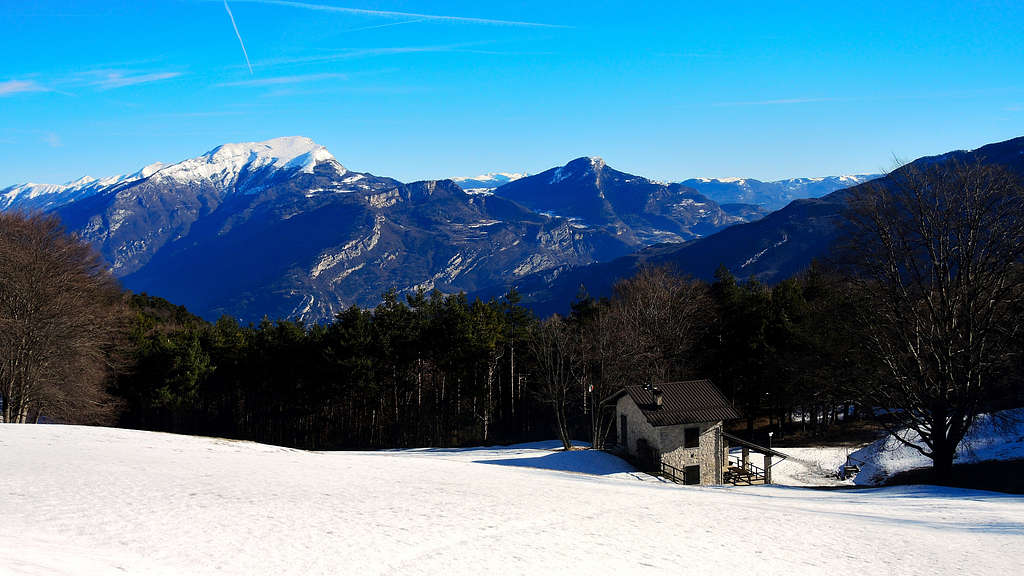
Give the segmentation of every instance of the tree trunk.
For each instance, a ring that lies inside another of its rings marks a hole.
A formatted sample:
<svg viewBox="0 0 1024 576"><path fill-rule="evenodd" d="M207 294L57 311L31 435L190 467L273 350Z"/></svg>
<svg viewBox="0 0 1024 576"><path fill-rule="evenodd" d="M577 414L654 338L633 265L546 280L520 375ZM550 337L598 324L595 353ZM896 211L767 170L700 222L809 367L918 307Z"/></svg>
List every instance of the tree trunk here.
<svg viewBox="0 0 1024 576"><path fill-rule="evenodd" d="M934 450L932 454L933 462L934 481L937 485L948 486L952 484L952 470L955 454L955 450L949 448L949 443L944 441L942 443L936 442Z"/></svg>
<svg viewBox="0 0 1024 576"><path fill-rule="evenodd" d="M571 440L569 437L567 422L564 405L559 405L555 404L556 418L560 439L563 445L563 449L567 451L571 449Z"/></svg>

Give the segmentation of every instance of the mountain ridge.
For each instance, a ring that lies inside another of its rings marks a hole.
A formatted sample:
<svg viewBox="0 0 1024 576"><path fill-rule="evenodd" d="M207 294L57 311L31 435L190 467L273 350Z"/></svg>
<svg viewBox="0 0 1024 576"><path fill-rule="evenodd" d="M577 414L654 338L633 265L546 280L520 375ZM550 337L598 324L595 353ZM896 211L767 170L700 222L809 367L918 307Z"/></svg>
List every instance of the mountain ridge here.
<svg viewBox="0 0 1024 576"><path fill-rule="evenodd" d="M531 273L610 260L630 253L686 223L701 220L701 209L724 215L715 203L675 186L674 191L702 201L669 207L658 204L681 196L650 194L665 190L643 178L617 172L606 173L618 188L596 192L642 199L627 211L621 202L613 203L618 212L606 222L582 223L582 215L544 212L499 194L468 194L453 180L407 182L346 169L327 149L304 137L287 137L267 141L219 145L202 155L171 164L154 164L127 177L48 190L34 206L58 215L67 228L95 246L128 290L162 295L210 319L225 313L249 320L269 317L295 317L321 322L348 306L374 307L389 288L403 293L435 289L445 292L471 292L508 283ZM722 216L720 221L702 223L708 231L739 220ZM574 166L551 169L568 175ZM665 210L674 211L671 217L653 218ZM509 177L508 185L530 179ZM22 201L37 201L25 194Z"/></svg>
<svg viewBox="0 0 1024 576"><path fill-rule="evenodd" d="M706 277L724 255L745 274L783 274L792 268L775 254L803 247L809 255L821 239L806 240L800 231L816 224L824 232L835 212L829 195L817 200L797 200L775 214L749 203L723 204L682 183L665 183L615 170L599 157L581 157L537 174L496 173L484 190L465 191L458 182L480 184L483 179L464 178L408 182L347 169L324 147L305 137L283 137L261 142L222 144L201 155L172 164L154 163L128 175L98 180L87 177L61 186L23 185L0 190L0 209L42 210L59 215L66 227L94 245L128 289L162 295L210 319L225 313L250 321L264 317L298 317L312 322L326 320L350 305L373 307L389 288L402 293L436 289L491 297L517 285L535 302L555 297L569 303L579 284L571 280L595 275L595 289L644 263L675 263L684 272ZM793 231L754 241L745 230L763 219L771 225L787 218L796 223Z"/></svg>
<svg viewBox="0 0 1024 576"><path fill-rule="evenodd" d="M722 204L737 203L760 205L771 212L782 208L795 199L818 198L837 190L854 186L878 178L880 174L859 174L835 176L794 178L771 181L765 181L749 178L695 178L682 181L681 184L691 187Z"/></svg>
<svg viewBox="0 0 1024 576"><path fill-rule="evenodd" d="M837 237L839 224L847 199L855 188L843 188L819 198L798 199L758 220L725 228L712 235L681 244L651 246L614 260L571 269L567 268L544 271L522 278L516 286L528 304L541 313L564 312L582 285L594 298L609 295L615 282L632 274L645 265L667 265L686 275L710 281L720 265L724 266L740 280L754 278L766 283L773 283L803 270L815 259L826 255ZM1024 136L968 150L958 150L917 159L908 165L921 166L949 160L967 161L973 158L1006 167L1024 179ZM887 176L860 184L856 187L887 185Z"/></svg>

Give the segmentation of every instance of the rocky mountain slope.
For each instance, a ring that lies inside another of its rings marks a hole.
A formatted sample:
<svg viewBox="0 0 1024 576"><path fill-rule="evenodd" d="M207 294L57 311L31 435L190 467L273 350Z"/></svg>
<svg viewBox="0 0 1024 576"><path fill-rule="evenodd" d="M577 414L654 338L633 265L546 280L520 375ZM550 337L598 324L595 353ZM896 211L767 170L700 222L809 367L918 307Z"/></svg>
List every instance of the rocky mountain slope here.
<svg viewBox="0 0 1024 576"><path fill-rule="evenodd" d="M490 291L498 295L524 276L546 270L565 269L618 258L658 241L678 241L703 235L744 219L724 212L716 203L679 185L664 185L616 171L585 159L528 179L503 174L464 184L480 187L506 183L471 195L452 180L407 183L346 169L325 148L304 137L222 145L201 156L170 165L154 164L132 175L53 186L24 185L0 191L6 209L46 210L58 214L67 227L95 245L128 289L160 295L211 319L225 312L248 321L268 317L300 317L308 321L323 321L349 305L375 306L386 290ZM538 194L552 202L551 207L535 200Z"/></svg>
<svg viewBox="0 0 1024 576"><path fill-rule="evenodd" d="M680 242L709 234L729 225L745 221L750 218L728 213L721 205L690 188L677 184L665 184L615 170L599 158L583 157L574 160L564 166L513 181L494 190L494 195L514 201L541 213L569 218L580 228L604 230L635 246L644 246L661 242Z"/></svg>
<svg viewBox="0 0 1024 576"><path fill-rule="evenodd" d="M265 142L223 145L197 158L162 168L146 177L125 181L54 208L66 226L96 245L128 289L161 295L209 318L226 313L250 320L268 317L300 317L312 322L327 319L348 305L374 306L388 288L403 292L436 288L447 292L478 289L550 267L584 264L627 254L634 247L602 231L579 230L568 219L543 216L501 198L469 195L451 181L404 183L346 169L324 148L305 138L280 138Z"/></svg>
<svg viewBox="0 0 1024 576"><path fill-rule="evenodd" d="M525 300L539 312L563 312L582 285L592 296L610 295L614 283L633 274L643 265L670 265L681 273L711 281L717 268L723 265L740 279L755 278L770 284L804 270L813 259L826 257L837 238L847 199L855 188L837 190L821 198L797 200L759 220L726 228L712 235L685 243L652 246L615 260L574 268L554 268L522 278L517 285ZM1007 167L1024 177L1024 136L970 151L956 151L938 156L921 158L912 163L919 166L950 160L968 161L974 158ZM858 186L887 186L888 176Z"/></svg>

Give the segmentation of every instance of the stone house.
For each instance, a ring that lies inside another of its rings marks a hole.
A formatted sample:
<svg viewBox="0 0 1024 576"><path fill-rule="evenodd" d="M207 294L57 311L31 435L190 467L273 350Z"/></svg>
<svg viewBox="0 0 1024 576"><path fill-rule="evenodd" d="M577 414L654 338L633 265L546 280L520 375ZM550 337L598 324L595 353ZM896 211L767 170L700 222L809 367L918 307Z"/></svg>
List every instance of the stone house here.
<svg viewBox="0 0 1024 576"><path fill-rule="evenodd" d="M618 447L629 457L647 469L664 473L687 484L722 484L729 465L729 435L724 434L723 421L741 417L716 387L708 380L693 380L647 386L639 385L627 386L607 400L615 403Z"/></svg>

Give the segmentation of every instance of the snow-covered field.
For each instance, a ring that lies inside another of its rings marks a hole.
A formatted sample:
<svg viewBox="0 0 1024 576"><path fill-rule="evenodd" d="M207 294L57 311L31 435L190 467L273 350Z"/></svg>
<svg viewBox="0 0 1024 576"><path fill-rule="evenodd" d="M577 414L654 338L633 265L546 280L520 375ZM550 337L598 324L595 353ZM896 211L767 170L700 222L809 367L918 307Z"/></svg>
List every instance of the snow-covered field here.
<svg viewBox="0 0 1024 576"><path fill-rule="evenodd" d="M1024 498L977 491L916 487L829 491L789 487L684 487L646 480L609 455L586 451L563 453L538 445L501 449L312 453L249 443L113 429L36 425L0 425L0 574L603 574L727 572L759 574L816 574L849 571L866 574L1017 574L1024 562Z"/></svg>

